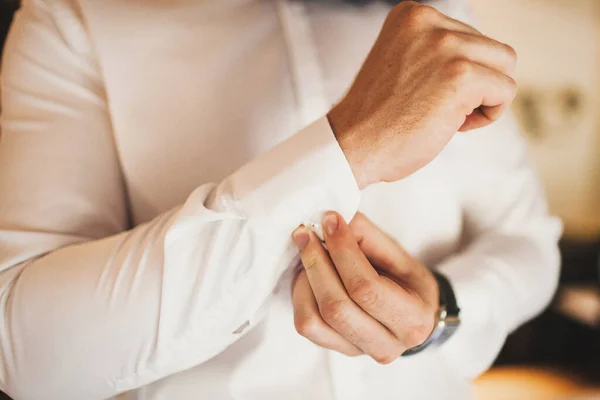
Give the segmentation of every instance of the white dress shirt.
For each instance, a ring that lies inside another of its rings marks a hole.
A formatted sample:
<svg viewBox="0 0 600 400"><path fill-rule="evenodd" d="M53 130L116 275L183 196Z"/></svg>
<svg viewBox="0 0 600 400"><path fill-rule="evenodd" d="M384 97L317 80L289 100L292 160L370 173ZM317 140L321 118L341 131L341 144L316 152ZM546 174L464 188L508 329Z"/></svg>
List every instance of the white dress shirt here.
<svg viewBox="0 0 600 400"><path fill-rule="evenodd" d="M388 9L382 3L363 7L268 0L26 0L15 20L6 46L2 71L2 129L0 157L0 389L18 399L164 399L271 400L462 399L470 397L469 381L490 366L509 332L542 309L550 301L557 279L559 222L548 216L542 190L527 160L524 145L510 116L480 131L457 135L437 159L410 177L395 183L373 185L361 193L324 115L348 87L375 38ZM289 281L298 259L290 234L300 224L318 220L326 210L337 210L348 220L360 209L426 265L446 273L455 289L464 320L456 335L444 345L382 367L367 357L349 358L315 346L294 331ZM435 1L442 10L464 20L461 0Z"/></svg>

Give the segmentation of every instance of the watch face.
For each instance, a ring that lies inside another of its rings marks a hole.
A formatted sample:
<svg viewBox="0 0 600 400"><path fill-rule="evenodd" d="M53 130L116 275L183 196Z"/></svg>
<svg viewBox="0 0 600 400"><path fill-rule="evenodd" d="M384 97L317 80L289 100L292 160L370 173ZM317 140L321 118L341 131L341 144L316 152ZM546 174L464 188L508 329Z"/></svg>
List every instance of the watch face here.
<svg viewBox="0 0 600 400"><path fill-rule="evenodd" d="M436 337L434 341L435 345L440 345L449 339L455 332L460 324L460 320L458 315L449 315L444 307L441 307L439 314L439 321L438 325L434 331L440 330L436 333Z"/></svg>

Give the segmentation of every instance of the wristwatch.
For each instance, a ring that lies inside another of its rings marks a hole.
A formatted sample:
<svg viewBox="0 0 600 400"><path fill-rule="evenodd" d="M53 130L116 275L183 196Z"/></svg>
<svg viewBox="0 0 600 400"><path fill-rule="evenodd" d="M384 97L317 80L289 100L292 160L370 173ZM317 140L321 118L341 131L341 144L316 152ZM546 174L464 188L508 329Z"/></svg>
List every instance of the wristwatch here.
<svg viewBox="0 0 600 400"><path fill-rule="evenodd" d="M440 345L447 341L455 332L458 328L460 324L460 320L459 316L460 312L451 284L445 276L435 271L432 271L434 276L437 281L439 288L439 308L437 312L435 325L432 332L429 336L423 343L404 352L401 356L409 356L420 352L431 345Z"/></svg>

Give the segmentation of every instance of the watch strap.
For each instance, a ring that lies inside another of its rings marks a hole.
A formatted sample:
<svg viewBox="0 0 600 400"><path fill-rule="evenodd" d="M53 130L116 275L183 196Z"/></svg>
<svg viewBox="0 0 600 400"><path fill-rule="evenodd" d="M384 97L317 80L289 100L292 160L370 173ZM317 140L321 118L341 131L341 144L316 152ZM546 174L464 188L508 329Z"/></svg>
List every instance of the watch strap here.
<svg viewBox="0 0 600 400"><path fill-rule="evenodd" d="M438 283L439 288L440 302L440 307L445 307L448 316L453 317L457 317L460 312L453 289L448 279L442 274L436 271L432 271L434 276Z"/></svg>
<svg viewBox="0 0 600 400"><path fill-rule="evenodd" d="M405 351L402 356L408 356L419 353L433 344L440 345L447 341L455 332L458 328L459 324L459 315L460 311L451 285L448 279L443 275L433 270L432 272L438 284L439 290L439 310L436 325L428 338L421 344Z"/></svg>

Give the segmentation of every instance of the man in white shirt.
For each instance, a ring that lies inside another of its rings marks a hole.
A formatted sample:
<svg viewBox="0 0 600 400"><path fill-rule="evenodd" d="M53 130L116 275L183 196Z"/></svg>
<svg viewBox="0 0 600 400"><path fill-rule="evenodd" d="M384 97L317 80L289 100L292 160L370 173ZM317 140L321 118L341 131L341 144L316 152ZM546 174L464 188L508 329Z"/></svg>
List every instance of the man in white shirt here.
<svg viewBox="0 0 600 400"><path fill-rule="evenodd" d="M489 367L509 332L543 308L552 296L558 272L557 239L561 225L547 214L542 191L526 159L523 144L510 117L500 118L517 91L512 75L515 59L512 49L427 6L406 2L392 8L379 2L360 8L331 3L241 0L124 2L116 0L27 0L16 17L5 51L2 73L2 133L0 159L0 389L17 399L382 399L469 398L469 380ZM464 20L464 3L452 0L431 3L447 14ZM330 110L358 73L348 93ZM323 235L327 252L316 236ZM298 272L299 254L305 268Z"/></svg>

